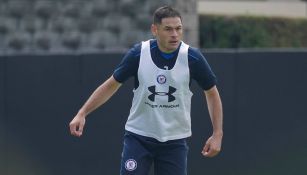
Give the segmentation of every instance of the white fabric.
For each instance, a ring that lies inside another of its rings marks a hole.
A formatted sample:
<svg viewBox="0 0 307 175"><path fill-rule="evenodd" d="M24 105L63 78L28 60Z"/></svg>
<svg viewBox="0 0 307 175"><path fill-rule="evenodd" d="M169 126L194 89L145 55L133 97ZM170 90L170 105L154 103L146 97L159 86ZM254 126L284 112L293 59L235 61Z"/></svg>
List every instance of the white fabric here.
<svg viewBox="0 0 307 175"><path fill-rule="evenodd" d="M162 142L184 138L191 136L191 122L190 113L192 92L190 91L189 84L190 79L188 61L188 50L189 46L182 42L180 47L175 65L171 70L166 70L158 68L152 60L150 50L150 40L141 43L142 44L138 74L139 85L138 88L134 90L134 96L129 116L125 126L125 129L129 131L140 135L154 138Z"/></svg>

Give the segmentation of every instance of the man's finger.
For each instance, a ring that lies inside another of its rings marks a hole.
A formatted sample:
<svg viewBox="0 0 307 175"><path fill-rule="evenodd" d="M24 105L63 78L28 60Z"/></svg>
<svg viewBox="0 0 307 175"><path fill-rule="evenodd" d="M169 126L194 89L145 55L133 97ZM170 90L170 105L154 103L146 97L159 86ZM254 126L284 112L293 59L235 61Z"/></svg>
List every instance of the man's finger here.
<svg viewBox="0 0 307 175"><path fill-rule="evenodd" d="M73 136L80 136L79 131L76 129L79 127L76 123L72 123L71 125L70 123L70 131Z"/></svg>
<svg viewBox="0 0 307 175"><path fill-rule="evenodd" d="M202 153L205 157L206 153L207 155L210 148L209 144L205 144L204 148L203 148Z"/></svg>
<svg viewBox="0 0 307 175"><path fill-rule="evenodd" d="M78 131L76 132L79 134L76 134L80 137L82 135L83 131L84 124L82 123L80 123L78 127Z"/></svg>
<svg viewBox="0 0 307 175"><path fill-rule="evenodd" d="M69 124L70 132L72 135L75 135L76 127L76 125L71 123Z"/></svg>
<svg viewBox="0 0 307 175"><path fill-rule="evenodd" d="M215 150L210 149L205 155L207 157L213 157L218 153L214 151Z"/></svg>
<svg viewBox="0 0 307 175"><path fill-rule="evenodd" d="M217 155L220 151L220 150L212 148L210 149L208 149L210 150L206 152L204 156L209 157L213 157Z"/></svg>

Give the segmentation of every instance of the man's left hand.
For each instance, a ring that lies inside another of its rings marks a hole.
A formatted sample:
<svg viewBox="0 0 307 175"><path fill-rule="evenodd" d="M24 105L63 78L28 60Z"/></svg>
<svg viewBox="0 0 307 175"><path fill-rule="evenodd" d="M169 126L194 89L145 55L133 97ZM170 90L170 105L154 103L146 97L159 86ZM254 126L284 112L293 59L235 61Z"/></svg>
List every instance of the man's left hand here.
<svg viewBox="0 0 307 175"><path fill-rule="evenodd" d="M202 156L209 157L213 157L217 155L221 150L222 138L222 136L214 136L214 135L210 137L207 141L201 153L204 155Z"/></svg>

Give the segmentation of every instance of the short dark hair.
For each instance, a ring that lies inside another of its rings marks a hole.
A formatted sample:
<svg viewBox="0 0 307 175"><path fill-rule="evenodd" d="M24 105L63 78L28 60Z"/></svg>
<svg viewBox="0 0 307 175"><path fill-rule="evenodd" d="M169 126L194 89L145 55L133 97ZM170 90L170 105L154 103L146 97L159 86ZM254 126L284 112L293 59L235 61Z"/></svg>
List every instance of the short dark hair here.
<svg viewBox="0 0 307 175"><path fill-rule="evenodd" d="M156 24L161 24L161 22L163 18L174 17L179 17L181 21L182 19L180 13L175 9L169 6L164 6L159 8L154 12L153 19L153 23Z"/></svg>

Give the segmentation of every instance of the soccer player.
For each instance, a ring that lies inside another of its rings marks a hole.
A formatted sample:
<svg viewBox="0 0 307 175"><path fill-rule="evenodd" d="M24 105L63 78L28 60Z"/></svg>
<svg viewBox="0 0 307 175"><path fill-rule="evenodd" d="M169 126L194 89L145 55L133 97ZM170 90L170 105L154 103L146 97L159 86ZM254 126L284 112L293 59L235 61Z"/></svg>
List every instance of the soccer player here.
<svg viewBox="0 0 307 175"><path fill-rule="evenodd" d="M192 92L190 90L190 84L192 79L197 81L201 88L203 88L213 128L212 136L206 142L201 153L206 157L212 157L220 153L223 133L222 124L222 106L219 94L216 85L216 77L212 71L204 57L198 49L189 46L182 41L183 27L181 16L178 11L168 6L164 6L159 8L155 11L151 30L155 38L137 44L127 52L122 61L115 70L112 76L96 89L90 97L70 123L70 131L73 136L81 137L85 123L86 116L108 100L129 77L135 77L135 82L134 95L131 110L125 126L124 142L121 163L120 175L147 175L152 164L154 165L154 171L156 175L187 175L187 159L188 147L185 139L191 136L191 124L190 113Z"/></svg>

